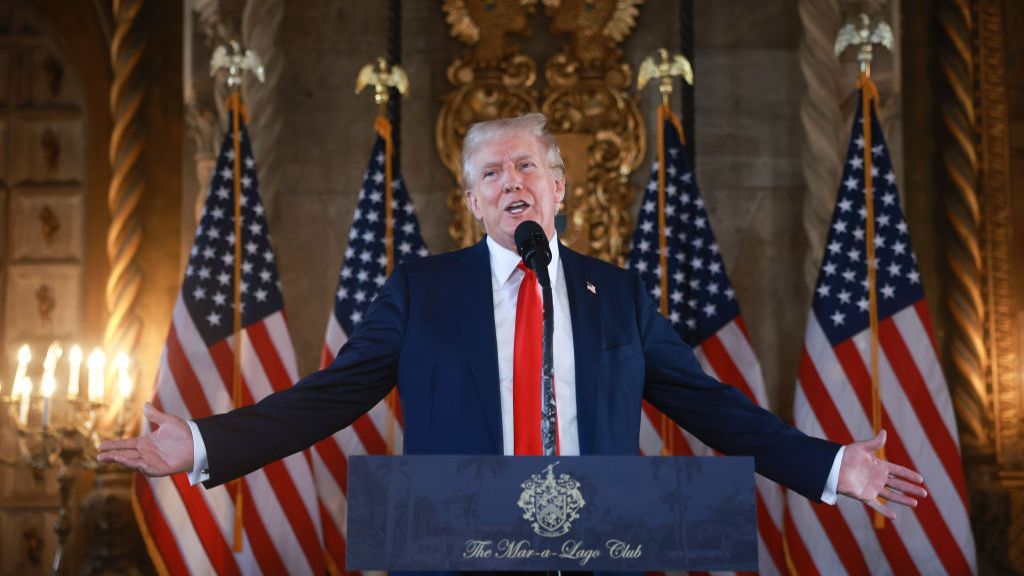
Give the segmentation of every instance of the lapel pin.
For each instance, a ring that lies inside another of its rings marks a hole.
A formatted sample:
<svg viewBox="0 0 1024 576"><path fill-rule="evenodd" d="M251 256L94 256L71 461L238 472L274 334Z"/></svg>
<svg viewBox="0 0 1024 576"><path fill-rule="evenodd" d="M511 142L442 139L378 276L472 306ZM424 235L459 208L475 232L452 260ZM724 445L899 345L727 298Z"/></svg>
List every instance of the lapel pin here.
<svg viewBox="0 0 1024 576"><path fill-rule="evenodd" d="M586 285L586 289L591 293L595 295L597 294L597 290L595 285L587 280Z"/></svg>

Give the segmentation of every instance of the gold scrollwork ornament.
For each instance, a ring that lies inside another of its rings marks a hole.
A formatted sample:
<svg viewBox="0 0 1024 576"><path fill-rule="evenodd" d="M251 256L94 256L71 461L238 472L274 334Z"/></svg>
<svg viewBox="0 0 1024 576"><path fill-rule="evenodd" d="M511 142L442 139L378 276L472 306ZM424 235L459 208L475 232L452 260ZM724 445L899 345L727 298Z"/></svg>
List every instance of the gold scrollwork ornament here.
<svg viewBox="0 0 1024 576"><path fill-rule="evenodd" d="M457 88L446 96L435 130L436 145L443 162L458 183L448 196L447 203L454 217L448 231L459 247L468 246L481 237L482 230L465 207L461 173L461 146L467 130L472 123L523 114L537 109L538 94L534 86L537 76L536 65L532 59L520 53L518 46L507 39L513 34L522 34L528 31L527 17L537 0L508 0L498 1L466 0L445 0L442 6L453 36L467 45L461 57L453 61L447 69L448 80Z"/></svg>
<svg viewBox="0 0 1024 576"><path fill-rule="evenodd" d="M551 32L569 37L561 51L548 60L544 73L548 86L540 109L549 117L549 128L558 135L566 158L569 189L563 211L569 216L561 239L576 250L622 265L632 222L627 210L635 194L628 184L628 176L640 166L646 150L646 131L635 97L627 93L632 77L631 67L623 60L619 43L634 28L639 0L546 0L547 12L551 19Z"/></svg>

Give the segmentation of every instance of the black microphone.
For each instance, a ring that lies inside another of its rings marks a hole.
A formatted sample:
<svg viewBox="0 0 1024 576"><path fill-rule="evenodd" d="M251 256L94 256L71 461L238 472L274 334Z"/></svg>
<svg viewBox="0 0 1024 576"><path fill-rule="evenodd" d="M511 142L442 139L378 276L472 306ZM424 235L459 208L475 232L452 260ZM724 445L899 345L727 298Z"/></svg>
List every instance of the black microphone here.
<svg viewBox="0 0 1024 576"><path fill-rule="evenodd" d="M552 257L548 240L541 226L535 221L527 220L519 224L514 233L514 238L518 252L527 267L535 271L542 286L549 285L547 270L547 266L550 262Z"/></svg>

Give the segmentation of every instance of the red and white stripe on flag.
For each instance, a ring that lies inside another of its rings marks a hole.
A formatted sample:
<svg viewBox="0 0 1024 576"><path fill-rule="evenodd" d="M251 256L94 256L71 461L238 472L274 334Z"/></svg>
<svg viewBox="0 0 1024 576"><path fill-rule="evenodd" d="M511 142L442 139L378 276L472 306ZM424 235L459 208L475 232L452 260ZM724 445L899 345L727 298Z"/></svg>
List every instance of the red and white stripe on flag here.
<svg viewBox="0 0 1024 576"><path fill-rule="evenodd" d="M737 387L759 406L768 407L760 366L751 346L687 153L681 126L675 116L664 107L658 113L662 117L658 155L642 201L627 266L639 274L653 298L663 302L663 312L683 341L690 345L707 373L721 381ZM759 570L764 574L784 573L785 563L782 534L783 496L779 485L757 476ZM714 452L674 424L645 401L642 416L640 447L643 454L710 455Z"/></svg>
<svg viewBox="0 0 1024 576"><path fill-rule="evenodd" d="M153 401L157 408L183 418L200 418L233 410L234 360L237 351L240 362L241 401L245 406L292 385L298 378L294 351L288 331L268 227L258 190L257 172L237 93L230 101L232 123L224 139L196 232L158 371ZM322 534L311 462L306 452L271 463L235 482L208 490L200 486L190 486L185 473L166 478L135 477L133 504L151 556L162 572L177 574L323 574L325 567ZM242 550L234 552L236 490L242 490ZM238 287L242 325L236 336L233 318L236 276L240 276ZM142 433L152 432L149 422L143 422ZM242 215L236 226L235 211Z"/></svg>
<svg viewBox="0 0 1024 576"><path fill-rule="evenodd" d="M791 492L787 497L787 536L795 568L801 574L971 574L976 568L975 550L967 509L966 492L950 398L936 353L926 305L923 300L880 323L880 380L883 426L887 431L886 457L915 469L923 476L929 495L914 510L896 509L897 519L876 531L871 510L855 500L840 498L836 507L817 505ZM872 436L870 384L870 334L866 331L833 348L825 337L817 319L811 315L800 365L794 411L796 426L811 435L825 437L843 444Z"/></svg>
<svg viewBox="0 0 1024 576"><path fill-rule="evenodd" d="M185 473L163 478L147 478L137 474L134 482L135 499L156 562L161 562L171 574L323 574L324 568L320 521L309 458L302 452L269 465L243 478L239 486L243 493L244 538L241 552L233 552L235 483L209 490L190 485ZM160 364L153 404L159 409L188 419L231 411L232 340L228 338L208 347L198 333L185 305L179 299ZM274 391L290 386L297 376L294 353L283 315L279 312L247 327L241 335L244 402L255 402ZM150 424L144 421L142 433L151 432Z"/></svg>
<svg viewBox="0 0 1024 576"><path fill-rule="evenodd" d="M427 249L422 238L409 194L400 176L394 176L390 185L386 182L389 171L386 141L378 120L378 134L371 151L350 230L332 312L329 317L321 365L327 367L361 321L378 291L386 282L388 270L386 211L387 200L390 194L393 221L390 227L394 247L393 256L395 265L427 255ZM327 552L332 570L343 571L346 546L346 535L348 456L368 454L375 455L401 454L403 445L402 421L399 406L386 398L349 427L316 444L313 451L313 461Z"/></svg>
<svg viewBox="0 0 1024 576"><path fill-rule="evenodd" d="M786 535L795 570L800 574L972 574L977 568L957 432L950 395L940 364L924 293L910 241L909 230L900 208L895 175L873 105L869 110L871 133L864 133L864 97L853 126L843 177L829 231L800 359L794 406L795 425L804 432L843 444L874 437L871 362L872 337L869 320L870 298L868 293L866 177L872 178L876 301L878 316L878 386L881 409L881 427L887 431L885 459L920 472L929 495L914 510L895 506L896 521L885 521L881 529L874 528L872 510L857 501L841 498L835 507L814 504L796 494L787 494Z"/></svg>

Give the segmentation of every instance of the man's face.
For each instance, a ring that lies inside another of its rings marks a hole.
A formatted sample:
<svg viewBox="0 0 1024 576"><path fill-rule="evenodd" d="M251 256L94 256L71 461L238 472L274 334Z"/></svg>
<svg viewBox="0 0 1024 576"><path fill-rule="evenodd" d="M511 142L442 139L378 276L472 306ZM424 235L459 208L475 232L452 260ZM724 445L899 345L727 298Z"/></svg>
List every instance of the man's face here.
<svg viewBox="0 0 1024 576"><path fill-rule="evenodd" d="M552 238L555 232L554 221L558 206L564 195L564 181L558 172L548 167L545 147L538 137L527 134L512 134L491 139L481 146L470 159L472 164L472 187L466 193L467 205L476 218L482 222L487 234L500 245L515 251L514 231L522 221L531 220L540 224L548 238Z"/></svg>

